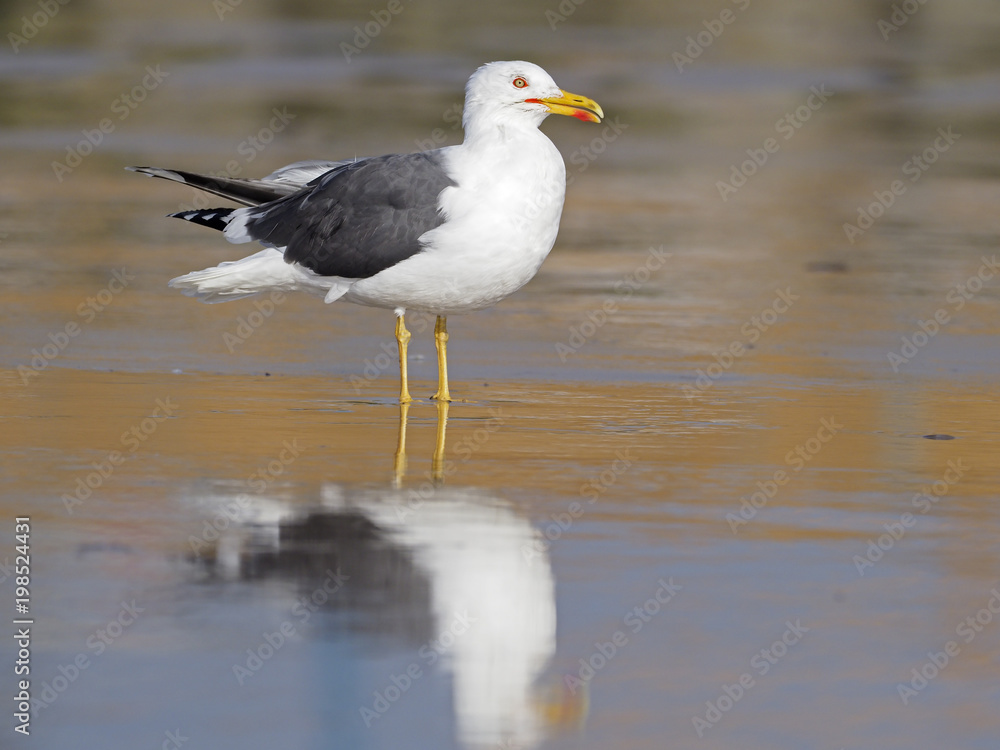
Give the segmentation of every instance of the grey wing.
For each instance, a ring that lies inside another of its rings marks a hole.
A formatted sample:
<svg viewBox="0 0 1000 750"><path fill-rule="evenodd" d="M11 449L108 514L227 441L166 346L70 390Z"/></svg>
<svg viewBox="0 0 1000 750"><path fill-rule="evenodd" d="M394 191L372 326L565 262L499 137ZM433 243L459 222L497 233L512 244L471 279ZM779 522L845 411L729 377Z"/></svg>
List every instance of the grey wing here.
<svg viewBox="0 0 1000 750"><path fill-rule="evenodd" d="M321 275L357 279L370 277L422 251L421 236L443 223L444 219L439 209L439 196L445 188L454 185L437 152L393 155L335 164L297 193L253 209L245 209L244 230L248 237L274 247L285 248L285 261L295 262Z"/></svg>

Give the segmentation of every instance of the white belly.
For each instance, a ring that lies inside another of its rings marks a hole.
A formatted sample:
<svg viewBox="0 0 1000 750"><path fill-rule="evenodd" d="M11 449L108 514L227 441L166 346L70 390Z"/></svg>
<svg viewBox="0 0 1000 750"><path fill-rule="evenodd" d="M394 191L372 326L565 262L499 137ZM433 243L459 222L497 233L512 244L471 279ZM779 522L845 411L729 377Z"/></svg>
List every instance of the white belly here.
<svg viewBox="0 0 1000 750"><path fill-rule="evenodd" d="M492 306L519 289L533 278L553 245L556 233L555 229L535 232L532 236L497 238L479 237L478 241L463 239L460 246L445 246L433 247L373 277L354 282L343 298L356 303L380 307L417 310L437 315L446 315L470 312Z"/></svg>

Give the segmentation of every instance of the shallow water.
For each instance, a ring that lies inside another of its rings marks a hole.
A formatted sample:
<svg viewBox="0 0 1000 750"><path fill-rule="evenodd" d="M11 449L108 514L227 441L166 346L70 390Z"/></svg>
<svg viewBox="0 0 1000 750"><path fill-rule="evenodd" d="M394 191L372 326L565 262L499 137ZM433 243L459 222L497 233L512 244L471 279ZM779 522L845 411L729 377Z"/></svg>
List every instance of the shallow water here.
<svg viewBox="0 0 1000 750"><path fill-rule="evenodd" d="M0 343L0 507L8 532L0 563L14 563L14 517L31 516L31 747L489 747L994 748L1000 735L1000 546L998 542L998 181L997 11L977 3L926 4L884 40L876 23L892 16L892 3L823 8L743 1L723 32L679 70L675 57L728 6L584 3L552 28L544 6L513 2L493 11L450 2L408 5L348 63L340 49L382 6L297 4L282 17L272 7L181 4L158 20L109 2L65 7L21 49L0 50L0 255L5 335ZM453 405L436 407L433 320L410 316L412 407L400 411L391 313L301 298L202 306L165 288L170 277L241 255L210 232L161 217L196 199L191 191L121 171L134 162L255 176L297 159L402 151L460 139L454 116L465 78L480 61L516 56L541 62L566 89L595 97L608 113L608 127L552 118L543 126L566 156L571 183L559 242L534 282L492 310L449 320ZM52 167L106 118L114 130L68 174ZM149 77L148 66L168 74L122 120L120 96ZM13 616L15 580L4 567L0 608ZM3 648L1 680L14 691L15 652ZM20 29L23 9L0 14L3 29Z"/></svg>

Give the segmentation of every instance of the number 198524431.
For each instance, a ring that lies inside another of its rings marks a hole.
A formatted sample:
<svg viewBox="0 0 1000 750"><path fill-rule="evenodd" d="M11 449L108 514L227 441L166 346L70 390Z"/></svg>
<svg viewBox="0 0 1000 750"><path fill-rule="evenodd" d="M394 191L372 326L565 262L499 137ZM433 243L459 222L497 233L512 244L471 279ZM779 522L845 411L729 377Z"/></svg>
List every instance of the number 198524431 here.
<svg viewBox="0 0 1000 750"><path fill-rule="evenodd" d="M16 517L15 522L15 539L16 543L15 550L16 554L15 563L15 582L16 586L15 595L15 604L18 615L28 615L30 608L30 517Z"/></svg>

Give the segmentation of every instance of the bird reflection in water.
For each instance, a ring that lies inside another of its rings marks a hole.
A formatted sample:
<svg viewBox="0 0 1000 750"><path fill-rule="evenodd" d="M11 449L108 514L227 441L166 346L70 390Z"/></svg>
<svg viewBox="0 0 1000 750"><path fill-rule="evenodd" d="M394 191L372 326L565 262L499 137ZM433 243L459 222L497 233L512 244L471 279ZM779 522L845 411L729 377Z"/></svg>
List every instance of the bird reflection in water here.
<svg viewBox="0 0 1000 750"><path fill-rule="evenodd" d="M455 470L445 459L445 438L449 405L440 401L432 470L433 484L422 483L420 492L405 488L406 434L410 404L402 404L392 486L382 490L354 489L331 483L322 486L317 500L306 505L258 496L243 522L221 537L212 551L198 559L212 578L286 584L301 598L342 572L344 580L317 609L330 615L327 626L394 638L419 651L431 645L436 655L429 669L443 669L451 678L458 741L467 748L529 748L537 746L551 730L579 724L585 712L585 690L571 696L561 683L542 688L536 683L555 651L556 617L552 568L534 527L508 505L480 490L444 487L444 477Z"/></svg>

